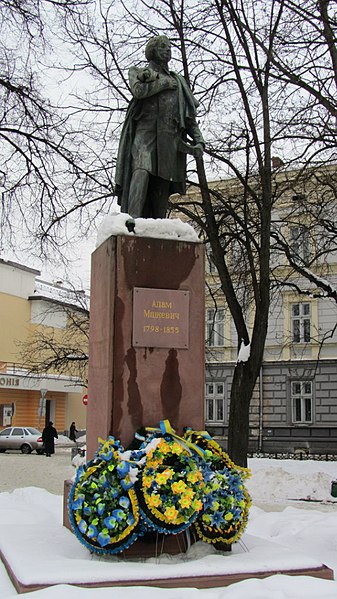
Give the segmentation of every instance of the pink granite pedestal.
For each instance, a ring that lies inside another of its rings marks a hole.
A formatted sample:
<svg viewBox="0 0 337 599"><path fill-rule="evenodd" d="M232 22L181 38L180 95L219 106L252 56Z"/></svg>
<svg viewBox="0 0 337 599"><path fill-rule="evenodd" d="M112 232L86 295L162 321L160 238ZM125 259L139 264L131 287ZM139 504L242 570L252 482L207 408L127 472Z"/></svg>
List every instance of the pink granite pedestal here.
<svg viewBox="0 0 337 599"><path fill-rule="evenodd" d="M116 436L126 448L133 439L135 431L142 426L157 426L162 419L169 419L174 429L181 434L185 425L198 430L204 429L204 244L128 236L111 236L92 254L89 360L89 375L87 427L87 457L91 460L97 449L98 437L105 439L110 435ZM136 293L145 294L148 299L139 301L135 312ZM146 328L156 326L159 330L149 337ZM177 291L183 292L185 304L181 304ZM157 319L152 317L152 312L164 315Z"/></svg>

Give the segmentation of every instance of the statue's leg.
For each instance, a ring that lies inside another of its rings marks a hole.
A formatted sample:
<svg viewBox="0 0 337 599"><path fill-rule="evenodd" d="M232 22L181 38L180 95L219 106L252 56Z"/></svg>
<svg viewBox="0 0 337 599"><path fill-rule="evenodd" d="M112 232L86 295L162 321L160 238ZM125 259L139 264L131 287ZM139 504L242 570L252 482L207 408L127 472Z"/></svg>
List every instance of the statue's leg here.
<svg viewBox="0 0 337 599"><path fill-rule="evenodd" d="M170 184L170 182L159 177L152 177L151 175L149 185L149 192L148 192L150 203L150 210L152 218L165 218L167 210Z"/></svg>
<svg viewBox="0 0 337 599"><path fill-rule="evenodd" d="M147 217L144 213L146 206L147 195L148 191L149 179L149 174L146 170L142 169L135 169L132 174L129 192L128 205L128 212L133 218L142 217Z"/></svg>

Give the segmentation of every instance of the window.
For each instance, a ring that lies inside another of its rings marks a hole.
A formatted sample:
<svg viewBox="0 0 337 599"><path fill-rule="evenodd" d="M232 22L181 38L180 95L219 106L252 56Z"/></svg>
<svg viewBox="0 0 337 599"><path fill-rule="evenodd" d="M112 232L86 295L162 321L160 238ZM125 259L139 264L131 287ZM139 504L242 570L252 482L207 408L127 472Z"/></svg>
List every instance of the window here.
<svg viewBox="0 0 337 599"><path fill-rule="evenodd" d="M297 303L292 305L292 339L294 343L305 343L310 342L311 338L311 310L310 303Z"/></svg>
<svg viewBox="0 0 337 599"><path fill-rule="evenodd" d="M24 432L23 434L23 429L21 428L13 428L12 433L13 436L23 436Z"/></svg>
<svg viewBox="0 0 337 599"><path fill-rule="evenodd" d="M6 428L8 429L4 429L0 432L0 436L8 436L10 434L11 430L10 428Z"/></svg>
<svg viewBox="0 0 337 599"><path fill-rule="evenodd" d="M206 341L207 345L213 347L217 347L224 346L224 309L207 309L206 335Z"/></svg>
<svg viewBox="0 0 337 599"><path fill-rule="evenodd" d="M312 423L312 381L303 381L292 381L291 384L292 417L292 423Z"/></svg>
<svg viewBox="0 0 337 599"><path fill-rule="evenodd" d="M299 225L297 226L290 227L290 246L291 250L296 257L301 259L306 264L309 260L310 253L309 250L309 228L303 225Z"/></svg>
<svg viewBox="0 0 337 599"><path fill-rule="evenodd" d="M220 382L213 382L211 383L206 383L206 421L211 422L224 423L224 383Z"/></svg>

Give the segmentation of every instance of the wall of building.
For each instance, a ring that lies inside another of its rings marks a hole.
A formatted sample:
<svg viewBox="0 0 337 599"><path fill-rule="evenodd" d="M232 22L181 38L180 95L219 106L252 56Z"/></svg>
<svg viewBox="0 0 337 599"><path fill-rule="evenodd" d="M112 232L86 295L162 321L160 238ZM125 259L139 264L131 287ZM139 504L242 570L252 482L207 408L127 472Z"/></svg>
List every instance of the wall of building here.
<svg viewBox="0 0 337 599"><path fill-rule="evenodd" d="M47 418L52 419L57 429L61 432L68 429L72 420L76 422L78 428L86 429L86 407L81 403L84 390L80 383L68 374L63 376L47 374L43 375L29 374L20 354L20 343L29 341L38 329L49 332L61 341L67 325L67 318L61 304L51 298L35 298L36 278L40 273L33 269L0 259L0 325L1 329L0 340L0 429L12 425L37 427L40 431L44 426ZM42 389L46 402L44 408L41 407ZM58 288L53 291L57 298Z"/></svg>
<svg viewBox="0 0 337 599"><path fill-rule="evenodd" d="M250 408L250 451L293 453L299 451L310 453L330 453L337 454L337 360L303 361L264 362L261 372L261 379L257 381ZM208 365L206 372L206 381L225 381L225 418L222 424L206 423L206 429L219 438L223 446L227 447L227 440L230 388L234 364L229 364ZM297 424L292 422L291 399L291 382L295 380L303 381L308 380L312 382L312 423Z"/></svg>

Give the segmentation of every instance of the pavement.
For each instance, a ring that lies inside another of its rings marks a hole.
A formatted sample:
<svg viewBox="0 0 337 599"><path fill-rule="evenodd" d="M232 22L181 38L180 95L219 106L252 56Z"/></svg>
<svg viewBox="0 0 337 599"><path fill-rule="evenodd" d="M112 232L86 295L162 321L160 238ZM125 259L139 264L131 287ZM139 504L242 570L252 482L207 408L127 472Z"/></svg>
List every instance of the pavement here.
<svg viewBox="0 0 337 599"><path fill-rule="evenodd" d="M58 495L63 495L63 490L64 480L72 478L75 473L75 469L71 464L71 447L63 448L56 447L56 453L49 458L44 455L39 455L34 452L30 454L26 455L19 452L12 452L0 453L0 492L10 492L17 488L33 486L43 488L52 493Z"/></svg>

